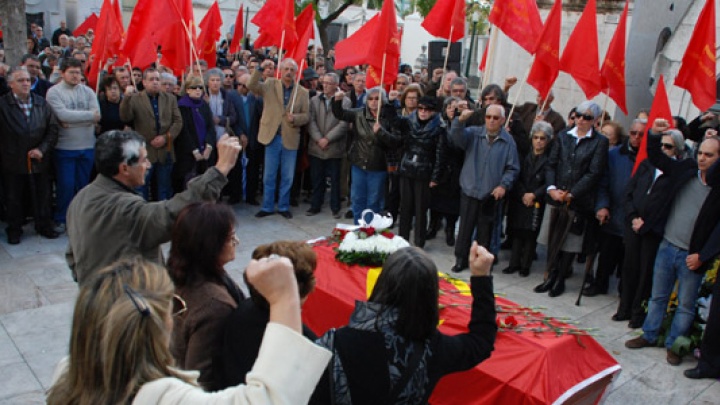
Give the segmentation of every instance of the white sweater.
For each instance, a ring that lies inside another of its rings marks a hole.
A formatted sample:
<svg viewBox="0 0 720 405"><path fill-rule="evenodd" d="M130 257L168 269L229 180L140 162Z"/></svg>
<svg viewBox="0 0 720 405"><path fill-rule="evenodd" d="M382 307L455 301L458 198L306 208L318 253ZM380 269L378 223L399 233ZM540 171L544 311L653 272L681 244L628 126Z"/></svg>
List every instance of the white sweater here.
<svg viewBox="0 0 720 405"><path fill-rule="evenodd" d="M62 125L60 129L56 149L65 150L80 150L93 149L95 144L95 129L94 114L99 111L99 103L93 90L82 84L71 86L61 81L49 89L46 96L46 100Z"/></svg>

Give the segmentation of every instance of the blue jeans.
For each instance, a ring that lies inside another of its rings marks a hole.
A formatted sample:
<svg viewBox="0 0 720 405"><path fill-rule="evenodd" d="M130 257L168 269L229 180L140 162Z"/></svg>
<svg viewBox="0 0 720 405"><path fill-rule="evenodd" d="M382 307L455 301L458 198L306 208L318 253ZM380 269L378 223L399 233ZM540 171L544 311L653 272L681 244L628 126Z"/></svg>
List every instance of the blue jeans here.
<svg viewBox="0 0 720 405"><path fill-rule="evenodd" d="M354 223L357 225L362 211L369 208L376 213L380 213L383 207L385 184L387 176L387 171L370 171L362 169L352 164L351 171L351 202L354 219Z"/></svg>
<svg viewBox="0 0 720 405"><path fill-rule="evenodd" d="M94 162L94 149L76 150L65 150L55 149L56 189L56 202L57 206L54 218L57 223L65 223L67 210L72 199L78 191L88 184L91 172Z"/></svg>
<svg viewBox="0 0 720 405"><path fill-rule="evenodd" d="M151 168L146 171L145 184L138 189L146 200L150 202L150 190L152 186L157 195L152 196L155 201L161 201L170 199L173 195L172 180L173 161L170 154L165 154L166 158L164 163L160 161L153 163Z"/></svg>
<svg viewBox="0 0 720 405"><path fill-rule="evenodd" d="M666 348L671 348L676 338L686 333L692 325L695 317L695 306L700 286L705 275L701 272L695 272L688 269L686 263L688 252L670 243L664 239L660 245L656 256L653 277L652 295L649 302L648 313L642 328L645 339L651 342L657 341L659 331L665 315L670 295L677 279L678 283L678 306L668 335L665 342Z"/></svg>
<svg viewBox="0 0 720 405"><path fill-rule="evenodd" d="M326 178L330 177L331 181L330 204L331 211L335 212L340 210L340 186L339 182L340 174L341 158L322 159L314 156L310 156L310 166L312 182L312 190L311 209L316 210L320 210L322 206L324 199L326 187Z"/></svg>
<svg viewBox="0 0 720 405"><path fill-rule="evenodd" d="M297 150L290 150L285 148L282 144L282 139L281 135L276 135L270 144L266 145L265 150L265 155L263 179L263 200L261 210L267 212L274 212L276 187L278 172L280 173L280 184L277 208L281 212L289 211L290 192L294 177L297 154Z"/></svg>

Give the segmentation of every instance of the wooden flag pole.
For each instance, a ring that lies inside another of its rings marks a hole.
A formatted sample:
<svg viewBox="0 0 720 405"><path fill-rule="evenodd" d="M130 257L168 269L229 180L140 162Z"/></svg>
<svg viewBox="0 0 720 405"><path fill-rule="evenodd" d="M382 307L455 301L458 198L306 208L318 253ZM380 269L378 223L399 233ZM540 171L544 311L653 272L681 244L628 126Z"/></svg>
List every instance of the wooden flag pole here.
<svg viewBox="0 0 720 405"><path fill-rule="evenodd" d="M379 118L382 106L382 92L383 84L385 69L387 52L385 51L383 54L383 59L382 63L381 72L380 82L379 86L381 90L378 95L378 105L376 117L376 124L379 120Z"/></svg>
<svg viewBox="0 0 720 405"><path fill-rule="evenodd" d="M100 65L98 67L98 72L96 86L96 95L99 94L100 82L100 78L102 71L101 66L102 68L102 60L99 61ZM130 72L131 77L132 76L132 72Z"/></svg>
<svg viewBox="0 0 720 405"><path fill-rule="evenodd" d="M549 93L548 91L548 95L546 95L543 101L542 108L541 106L540 113L543 113L547 104Z"/></svg>
<svg viewBox="0 0 720 405"><path fill-rule="evenodd" d="M678 116L683 116L681 112L682 112L682 108L684 104L685 99L687 92L687 90L683 90L680 103L678 109ZM650 124L651 126L651 123L647 123Z"/></svg>
<svg viewBox="0 0 720 405"><path fill-rule="evenodd" d="M313 50L314 70L317 70L317 41L314 41Z"/></svg>
<svg viewBox="0 0 720 405"><path fill-rule="evenodd" d="M602 93L605 94L605 99L601 113L600 127L601 129L605 122L605 113L606 111L609 98L608 94Z"/></svg>
<svg viewBox="0 0 720 405"><path fill-rule="evenodd" d="M282 51L284 44L286 30L284 28L281 35L281 41L280 46L278 49L278 63L276 67L276 78L278 78L279 80L280 75L280 71L279 66L282 61Z"/></svg>
<svg viewBox="0 0 720 405"><path fill-rule="evenodd" d="M127 62L128 68L130 75L131 80L134 88L137 90L137 85L136 80L135 80L133 75L132 74L132 65L131 61L129 57L127 57Z"/></svg>
<svg viewBox="0 0 720 405"><path fill-rule="evenodd" d="M486 58L485 70L483 73L483 77L481 83L481 88L478 93L480 93L483 87L485 88L489 80L492 67L497 39L498 33L497 35L498 29L494 28L492 31L491 37L489 45L488 54Z"/></svg>
<svg viewBox="0 0 720 405"><path fill-rule="evenodd" d="M453 34L454 27L455 26L451 25L450 31L447 44L447 49L443 65L443 75L441 76L441 80L439 85L440 87L439 89L440 93L444 96L448 96L444 94L444 83L445 79L448 60L450 52L451 43L451 39ZM384 69L384 65L383 63L383 67Z"/></svg>
<svg viewBox="0 0 720 405"><path fill-rule="evenodd" d="M295 87L293 90L293 94L292 98L289 112L292 113L298 92L302 69L303 69L305 60L304 61L304 57L299 67L296 77Z"/></svg>
<svg viewBox="0 0 720 405"><path fill-rule="evenodd" d="M512 116L514 112L520 95L527 81L528 76L532 65L528 67L518 90L515 97L510 111L506 120L505 126L506 130L509 128L510 124L510 119Z"/></svg>

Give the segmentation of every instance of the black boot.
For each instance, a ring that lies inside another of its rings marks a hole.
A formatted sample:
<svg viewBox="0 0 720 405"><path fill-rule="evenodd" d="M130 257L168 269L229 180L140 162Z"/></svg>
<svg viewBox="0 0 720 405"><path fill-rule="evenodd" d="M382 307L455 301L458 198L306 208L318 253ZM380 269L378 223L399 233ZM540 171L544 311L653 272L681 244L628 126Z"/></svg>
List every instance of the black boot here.
<svg viewBox="0 0 720 405"><path fill-rule="evenodd" d="M441 223L442 217L436 212L431 210L430 217L425 239L428 240L434 239L441 227Z"/></svg>
<svg viewBox="0 0 720 405"><path fill-rule="evenodd" d="M575 254L561 251L558 256L557 261L558 276L551 288L549 294L550 297L556 297L564 293L565 289L565 280L567 272L572 269L573 261Z"/></svg>
<svg viewBox="0 0 720 405"><path fill-rule="evenodd" d="M456 241L455 236L455 224L453 223L450 225L446 226L445 230L446 234L446 244L451 247L454 246Z"/></svg>
<svg viewBox="0 0 720 405"><path fill-rule="evenodd" d="M565 277L562 276L564 275L559 275L556 280L549 292L549 296L551 297L555 297L559 296L563 294L565 290Z"/></svg>
<svg viewBox="0 0 720 405"><path fill-rule="evenodd" d="M549 291L555 283L558 277L558 273L557 268L553 268L553 269L544 282L536 286L533 291L537 293L543 293Z"/></svg>

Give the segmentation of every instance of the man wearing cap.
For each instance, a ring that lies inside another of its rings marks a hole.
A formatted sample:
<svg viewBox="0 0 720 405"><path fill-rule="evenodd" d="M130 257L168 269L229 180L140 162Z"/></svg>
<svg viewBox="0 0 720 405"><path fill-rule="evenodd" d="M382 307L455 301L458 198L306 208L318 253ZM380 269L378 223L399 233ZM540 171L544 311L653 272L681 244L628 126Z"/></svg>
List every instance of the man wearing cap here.
<svg viewBox="0 0 720 405"><path fill-rule="evenodd" d="M318 81L319 77L316 71L312 68L308 68L303 70L302 75L301 85L307 89L309 93L309 97L312 98L318 93Z"/></svg>
<svg viewBox="0 0 720 405"><path fill-rule="evenodd" d="M454 146L465 151L465 157L460 176L461 195L460 212L460 225L455 250L456 263L451 270L456 273L468 268L467 258L472 240L472 235L476 234L475 240L482 246L489 247L493 227L495 219L496 205L512 186L519 174L520 167L516 144L510 134L504 129L505 113L503 106L492 104L485 109L485 125L465 127L465 123L475 111L469 109L462 112L460 116L453 119L449 133L449 139Z"/></svg>

